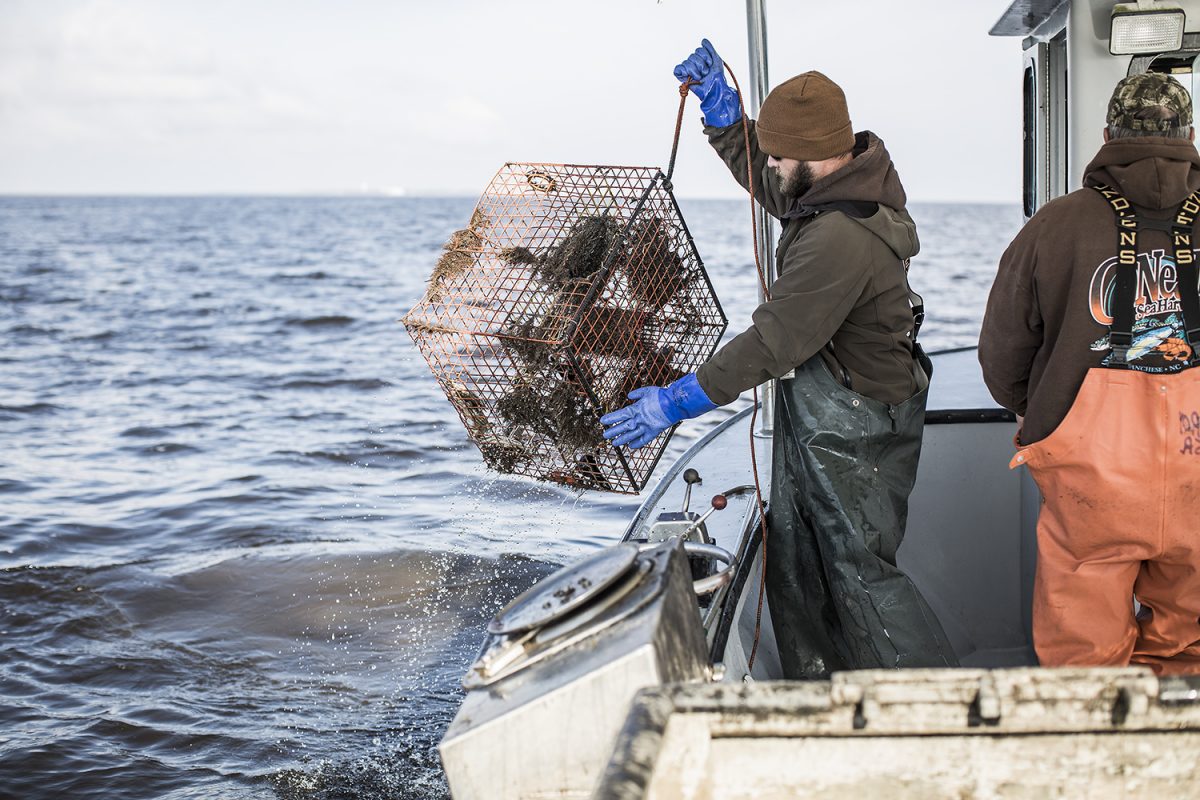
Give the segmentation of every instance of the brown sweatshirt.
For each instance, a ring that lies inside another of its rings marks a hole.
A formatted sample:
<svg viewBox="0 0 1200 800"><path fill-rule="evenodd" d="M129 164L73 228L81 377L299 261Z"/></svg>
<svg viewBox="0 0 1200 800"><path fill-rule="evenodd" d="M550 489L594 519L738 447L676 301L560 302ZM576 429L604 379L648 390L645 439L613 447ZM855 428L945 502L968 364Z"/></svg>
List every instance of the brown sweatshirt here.
<svg viewBox="0 0 1200 800"><path fill-rule="evenodd" d="M912 343L913 320L903 261L919 251L915 225L905 209L905 193L883 143L870 132L858 133L854 159L848 165L819 180L798 200L781 196L775 171L768 168L750 121L756 197L767 211L784 222L776 254L778 276L770 299L755 310L752 325L726 345L697 370L698 382L711 399L719 405L733 401L740 393L768 379L780 377L820 351L835 378L845 375L854 391L885 402L900 403L918 390L913 368ZM741 123L724 128L705 128L712 144L743 188L747 186L745 142Z"/></svg>
<svg viewBox="0 0 1200 800"><path fill-rule="evenodd" d="M1109 354L1108 335L1118 242L1114 211L1105 199L1092 188L1083 188L1046 204L1028 222L1003 255L988 300L979 342L979 358L988 389L999 404L1025 417L1020 439L1025 445L1047 437L1066 416L1089 368L1100 366ZM1113 140L1103 145L1085 172L1084 187L1106 184L1118 189L1146 219L1168 219L1187 196L1200 187L1200 155L1190 141L1158 137ZM1138 234L1138 288L1130 368L1163 373L1178 368L1175 357L1182 332L1169 233L1145 227Z"/></svg>

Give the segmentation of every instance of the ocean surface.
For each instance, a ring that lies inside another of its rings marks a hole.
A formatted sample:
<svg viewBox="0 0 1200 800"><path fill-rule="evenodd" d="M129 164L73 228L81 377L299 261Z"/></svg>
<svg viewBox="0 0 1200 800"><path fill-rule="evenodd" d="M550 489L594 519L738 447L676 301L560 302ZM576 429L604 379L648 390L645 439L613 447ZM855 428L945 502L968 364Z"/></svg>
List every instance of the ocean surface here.
<svg viewBox="0 0 1200 800"><path fill-rule="evenodd" d="M0 198L0 798L446 798L435 747L460 698L459 681L494 610L559 564L617 540L640 498L573 491L489 472L398 320L418 300L444 240L471 217L470 199ZM973 344L996 260L1021 223L1019 206L915 205L923 246L909 273L930 314L921 337L930 350ZM740 201L682 201L683 211L735 333L748 323L756 296L747 204ZM682 426L658 472L730 412L723 409Z"/></svg>

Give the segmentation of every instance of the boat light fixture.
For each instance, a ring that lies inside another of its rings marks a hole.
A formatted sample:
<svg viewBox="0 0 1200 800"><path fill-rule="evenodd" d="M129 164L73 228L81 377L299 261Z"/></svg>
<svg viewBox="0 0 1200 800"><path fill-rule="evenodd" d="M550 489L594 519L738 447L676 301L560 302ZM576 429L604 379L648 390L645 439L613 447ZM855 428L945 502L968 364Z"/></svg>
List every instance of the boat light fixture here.
<svg viewBox="0 0 1200 800"><path fill-rule="evenodd" d="M1109 52L1114 55L1125 55L1168 52L1178 50L1182 45L1185 23L1185 12L1178 5L1140 0L1135 3L1120 3L1115 6L1112 13Z"/></svg>

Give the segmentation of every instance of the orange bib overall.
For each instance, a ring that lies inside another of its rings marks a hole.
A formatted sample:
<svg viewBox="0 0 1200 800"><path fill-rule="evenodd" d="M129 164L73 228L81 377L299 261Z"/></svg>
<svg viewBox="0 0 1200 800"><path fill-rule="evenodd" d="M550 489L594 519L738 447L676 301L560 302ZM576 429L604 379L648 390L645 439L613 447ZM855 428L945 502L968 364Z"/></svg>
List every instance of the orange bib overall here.
<svg viewBox="0 0 1200 800"><path fill-rule="evenodd" d="M1027 465L1043 496L1037 531L1038 555L1033 604L1033 641L1042 666L1143 664L1161 673L1200 672L1200 369L1177 368L1196 364L1195 346L1185 346L1186 358L1170 353L1173 370L1145 371L1134 362L1144 350L1144 336L1161 337L1162 328L1132 318L1135 271L1137 220L1119 195L1103 186L1100 190L1117 210L1121 247L1120 264L1133 274L1123 290L1119 271L1112 311L1111 352L1103 367L1090 369L1068 415L1048 437L1018 450L1009 467ZM1184 297L1198 285L1189 234L1194 216L1183 211L1198 200L1195 195L1179 210L1173 229L1182 321L1176 317L1181 341L1185 326L1188 343L1200 341L1200 312L1187 313L1200 301ZM1131 312L1119 311L1123 299Z"/></svg>

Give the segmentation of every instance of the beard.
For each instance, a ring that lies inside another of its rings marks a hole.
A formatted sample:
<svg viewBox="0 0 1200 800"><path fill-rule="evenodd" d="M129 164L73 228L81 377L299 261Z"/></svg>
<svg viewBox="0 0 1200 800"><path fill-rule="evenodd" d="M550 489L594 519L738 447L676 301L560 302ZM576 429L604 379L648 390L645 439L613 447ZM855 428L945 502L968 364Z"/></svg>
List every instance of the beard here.
<svg viewBox="0 0 1200 800"><path fill-rule="evenodd" d="M797 199L803 196L812 186L815 179L810 165L806 162L799 162L792 172L785 174L779 171L779 189L781 194L792 199Z"/></svg>

